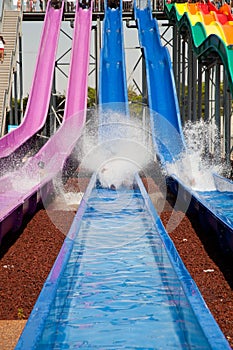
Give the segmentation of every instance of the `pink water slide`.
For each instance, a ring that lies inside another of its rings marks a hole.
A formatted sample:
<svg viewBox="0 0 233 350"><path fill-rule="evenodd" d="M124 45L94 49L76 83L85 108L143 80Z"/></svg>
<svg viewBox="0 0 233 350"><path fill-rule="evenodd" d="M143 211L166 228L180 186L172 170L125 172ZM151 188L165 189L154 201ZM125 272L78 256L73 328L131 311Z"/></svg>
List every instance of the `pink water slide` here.
<svg viewBox="0 0 233 350"><path fill-rule="evenodd" d="M7 157L17 150L21 146L24 144L44 126L47 116L50 99L57 48L59 37L64 4L63 1L60 9L55 9L50 5L50 1L48 1L40 42L35 69L30 93L24 118L22 122L18 127L2 137L0 140L0 158Z"/></svg>
<svg viewBox="0 0 233 350"><path fill-rule="evenodd" d="M72 49L71 60L67 93L66 100L65 110L64 115L64 119L68 119L69 117L74 115L78 111L86 111L87 102L88 86L89 55L90 49L90 38L92 22L92 1L91 3L91 7L87 9L79 8L77 3L76 12L76 18L74 26L74 33ZM78 127L82 124L81 120Z"/></svg>
<svg viewBox="0 0 233 350"><path fill-rule="evenodd" d="M86 120L86 111L88 84L88 75L89 61L90 43L92 19L92 6L87 9L82 9L77 6L75 16L74 32L73 37L71 58L65 112L62 124L58 130L39 151L36 155L28 159L26 163L18 170L5 175L0 178L0 242L4 235L11 230L20 227L24 215L33 213L37 205L41 199L45 198L51 189L54 177L61 171L67 158L71 153L75 144L80 136Z"/></svg>

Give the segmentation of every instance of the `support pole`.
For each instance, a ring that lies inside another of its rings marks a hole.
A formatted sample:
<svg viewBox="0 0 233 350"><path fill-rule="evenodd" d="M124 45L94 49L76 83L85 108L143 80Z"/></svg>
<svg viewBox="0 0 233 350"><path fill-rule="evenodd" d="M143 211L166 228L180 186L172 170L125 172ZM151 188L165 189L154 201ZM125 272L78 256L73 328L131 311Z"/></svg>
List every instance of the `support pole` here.
<svg viewBox="0 0 233 350"><path fill-rule="evenodd" d="M190 44L191 39L189 36L188 41L188 96L187 100L188 108L188 120L192 120L193 119L192 106L192 99L193 81L193 62L192 47Z"/></svg>
<svg viewBox="0 0 233 350"><path fill-rule="evenodd" d="M186 104L185 87L186 75L185 58L185 54L186 44L184 39L183 38L182 45L182 80L181 97L181 113L182 121L184 124L186 117L185 119Z"/></svg>
<svg viewBox="0 0 233 350"><path fill-rule="evenodd" d="M19 124L18 121L18 99L17 82L17 71L14 71L13 75L14 77L14 124L18 125Z"/></svg>
<svg viewBox="0 0 233 350"><path fill-rule="evenodd" d="M22 36L19 36L19 91L20 109L19 121L21 124L23 117L23 77L22 54Z"/></svg>
<svg viewBox="0 0 233 350"><path fill-rule="evenodd" d="M204 120L207 121L209 120L209 97L210 81L210 72L208 67L206 67L205 74L205 94L204 99L205 109L204 116Z"/></svg>
<svg viewBox="0 0 233 350"><path fill-rule="evenodd" d="M201 60L199 58L198 63L198 99L197 104L198 102L197 113L197 120L200 120L202 117L202 68L203 68Z"/></svg>
<svg viewBox="0 0 233 350"><path fill-rule="evenodd" d="M226 164L229 165L230 165L230 137L231 137L230 132L230 128L231 108L231 102L232 104L231 96L228 84L228 80L225 71L224 74L224 101L226 102L224 106L224 119L225 123L224 128L224 140L225 156Z"/></svg>

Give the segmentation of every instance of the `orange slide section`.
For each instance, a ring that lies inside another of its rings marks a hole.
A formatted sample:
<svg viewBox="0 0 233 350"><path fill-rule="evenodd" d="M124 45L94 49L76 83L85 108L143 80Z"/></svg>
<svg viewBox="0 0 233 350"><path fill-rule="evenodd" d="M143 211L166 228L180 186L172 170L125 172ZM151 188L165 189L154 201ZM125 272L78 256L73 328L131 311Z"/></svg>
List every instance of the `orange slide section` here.
<svg viewBox="0 0 233 350"><path fill-rule="evenodd" d="M200 3L188 4L188 9L190 14L194 15L201 14L201 16L207 32L207 34L219 34L224 42L228 45L233 45L233 17L231 13L231 7L226 3L218 9L210 2L209 2L205 4L204 3Z"/></svg>

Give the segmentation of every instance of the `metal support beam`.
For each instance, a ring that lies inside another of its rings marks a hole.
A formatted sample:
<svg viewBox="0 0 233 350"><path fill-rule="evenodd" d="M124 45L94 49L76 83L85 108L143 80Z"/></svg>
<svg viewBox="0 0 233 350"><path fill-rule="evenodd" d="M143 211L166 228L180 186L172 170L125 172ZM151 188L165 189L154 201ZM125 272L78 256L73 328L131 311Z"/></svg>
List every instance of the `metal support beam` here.
<svg viewBox="0 0 233 350"><path fill-rule="evenodd" d="M178 55L177 62L177 84L176 82L178 97L179 102L181 99L181 36L179 32L177 34L177 50L176 55Z"/></svg>
<svg viewBox="0 0 233 350"><path fill-rule="evenodd" d="M225 100L224 107L224 138L225 154L225 158L227 165L230 165L230 152L231 132L230 126L231 112L231 108L232 100L228 84L228 80L225 71L224 74L224 93L223 91L224 97L224 102Z"/></svg>
<svg viewBox="0 0 233 350"><path fill-rule="evenodd" d="M187 99L188 111L187 109L188 116L188 120L193 120L192 100L193 81L193 58L192 47L190 44L191 37L189 37L188 42L188 94Z"/></svg>
<svg viewBox="0 0 233 350"><path fill-rule="evenodd" d="M98 17L95 33L95 83L96 97L96 101L97 105L99 101L99 66L100 58L101 40L101 22L99 18Z"/></svg>
<svg viewBox="0 0 233 350"><path fill-rule="evenodd" d="M12 94L12 88L10 94L11 94L10 97L10 105L9 118L9 122L12 126L14 122L13 119L13 108L12 103L13 99Z"/></svg>
<svg viewBox="0 0 233 350"><path fill-rule="evenodd" d="M195 122L196 122L197 118L197 59L193 52L192 53L192 68L193 72L192 83L192 121Z"/></svg>
<svg viewBox="0 0 233 350"><path fill-rule="evenodd" d="M145 60L143 56L142 57L142 102L147 105L148 105L148 93L147 86L146 71Z"/></svg>
<svg viewBox="0 0 233 350"><path fill-rule="evenodd" d="M14 122L17 126L18 124L18 99L17 82L17 71L14 71L13 75L14 79Z"/></svg>
<svg viewBox="0 0 233 350"><path fill-rule="evenodd" d="M23 118L23 68L22 61L23 63L22 56L22 50L23 52L22 45L22 36L19 36L19 63L18 61L19 67L19 92L20 108L19 123L21 123Z"/></svg>
<svg viewBox="0 0 233 350"><path fill-rule="evenodd" d="M200 120L202 117L202 75L203 77L202 70L203 68L201 60L198 60L198 83L197 81L198 86L198 90L197 111L197 120Z"/></svg>
<svg viewBox="0 0 233 350"><path fill-rule="evenodd" d="M178 88L178 55L178 31L177 26L173 26L173 51L172 49L173 57L173 68L174 76L176 83L177 90L179 91Z"/></svg>
<svg viewBox="0 0 233 350"><path fill-rule="evenodd" d="M185 53L186 49L186 44L184 39L182 42L182 70L181 68L182 73L182 77L181 94L181 114L182 122L184 123L186 119L185 116L186 107L185 109L186 102L185 89L186 76L185 71L186 73L186 63L185 65L186 55Z"/></svg>
<svg viewBox="0 0 233 350"><path fill-rule="evenodd" d="M209 120L209 102L210 86L210 72L209 68L206 68L205 73L205 88L204 103L205 107L204 116L204 120L207 121Z"/></svg>
<svg viewBox="0 0 233 350"><path fill-rule="evenodd" d="M220 122L220 98L221 100L220 91L220 65L221 64L217 63L215 69L215 76L216 74L215 81L215 123L218 131L220 134L220 127L221 129Z"/></svg>

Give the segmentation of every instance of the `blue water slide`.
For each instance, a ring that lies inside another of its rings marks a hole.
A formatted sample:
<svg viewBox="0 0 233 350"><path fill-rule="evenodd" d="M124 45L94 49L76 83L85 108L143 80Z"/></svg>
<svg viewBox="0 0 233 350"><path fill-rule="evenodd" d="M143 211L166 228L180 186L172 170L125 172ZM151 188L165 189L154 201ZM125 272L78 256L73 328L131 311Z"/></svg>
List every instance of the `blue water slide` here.
<svg viewBox="0 0 233 350"><path fill-rule="evenodd" d="M112 8L108 6L107 0L105 0L105 16L103 22L103 33L102 37L103 43L100 55L100 68L99 75L100 73L99 94L99 101L100 105L107 103L125 103L127 107L128 99L125 62L124 43L123 32L122 9L122 1L117 8Z"/></svg>
<svg viewBox="0 0 233 350"><path fill-rule="evenodd" d="M119 192L95 187L97 177L93 175L66 239L36 303L16 348L21 349L95 349L194 349L224 350L230 348L225 338L203 300L193 280L188 273L161 222L138 175L134 181L139 185L134 189L124 189Z"/></svg>
<svg viewBox="0 0 233 350"><path fill-rule="evenodd" d="M156 150L163 162L170 162L177 158L184 148L184 143L181 123L179 116L180 115L171 61L167 48L161 45L160 35L157 20L153 18L150 7L140 8L135 0L134 5L134 14L138 29L139 42L145 59L149 107L152 111L151 113L152 131L155 143L159 147Z"/></svg>
<svg viewBox="0 0 233 350"><path fill-rule="evenodd" d="M149 106L151 110L151 118L152 132L155 146L155 150L165 168L167 162L174 162L185 148L185 143L182 130L175 86L170 57L166 48L161 45L160 35L157 21L152 16L150 5L144 8L140 8L135 1L134 6L135 18L137 22L140 44L144 54L145 59ZM231 181L212 173L217 191L210 193L200 192L198 193L189 186L185 185L182 181L173 174L167 178L167 182L170 188L179 198L176 203L182 202L184 207L193 210L203 224L205 229L212 229L216 232L222 247L226 252L233 251L233 231L232 204L232 196L233 186Z"/></svg>

